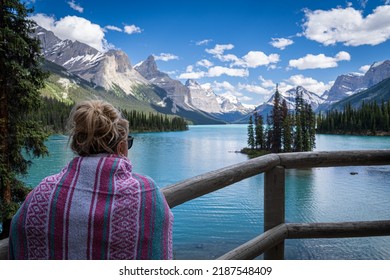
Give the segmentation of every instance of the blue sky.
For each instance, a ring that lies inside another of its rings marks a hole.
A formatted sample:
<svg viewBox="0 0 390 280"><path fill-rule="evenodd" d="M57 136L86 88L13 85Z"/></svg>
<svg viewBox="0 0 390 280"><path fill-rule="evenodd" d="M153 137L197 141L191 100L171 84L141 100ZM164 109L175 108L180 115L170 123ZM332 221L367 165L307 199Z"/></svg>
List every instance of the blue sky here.
<svg viewBox="0 0 390 280"><path fill-rule="evenodd" d="M216 94L236 96L242 103L257 105L269 98L278 82L281 92L299 84L320 95L333 84L338 75L354 72L364 73L372 63L390 59L390 0L357 0L353 1L313 0L268 1L252 0L226 1L218 0L174 1L138 1L36 0L27 2L35 9L32 18L61 38L82 41L102 51L114 48L122 50L127 53L133 66L151 55L155 56L159 69L184 83L189 78L195 79L205 87L212 87Z"/></svg>

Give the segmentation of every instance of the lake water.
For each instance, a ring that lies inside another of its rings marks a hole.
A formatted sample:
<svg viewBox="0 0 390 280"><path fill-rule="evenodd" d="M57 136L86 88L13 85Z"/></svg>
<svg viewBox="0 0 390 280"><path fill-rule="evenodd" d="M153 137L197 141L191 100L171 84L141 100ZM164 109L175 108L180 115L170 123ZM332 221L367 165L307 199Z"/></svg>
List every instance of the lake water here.
<svg viewBox="0 0 390 280"><path fill-rule="evenodd" d="M390 219L390 165L376 167L355 167L321 168L286 171L286 222L331 222ZM214 259L263 232L263 175L258 175L174 208L174 258L179 259ZM210 171L247 160L247 156L235 152L246 146L247 136L247 125L221 125L219 126L191 126L189 131L162 133L147 133L135 134L134 144L129 154L135 171L151 176L162 187ZM286 240L285 259L390 259L390 237L367 238ZM67 140L66 136L52 136L47 144L51 153L50 157L35 160L27 177L22 179L28 184L34 187L44 176L59 172L74 155L66 148ZM386 149L390 149L390 137L378 137L317 135L317 150ZM358 175L350 175L355 171Z"/></svg>

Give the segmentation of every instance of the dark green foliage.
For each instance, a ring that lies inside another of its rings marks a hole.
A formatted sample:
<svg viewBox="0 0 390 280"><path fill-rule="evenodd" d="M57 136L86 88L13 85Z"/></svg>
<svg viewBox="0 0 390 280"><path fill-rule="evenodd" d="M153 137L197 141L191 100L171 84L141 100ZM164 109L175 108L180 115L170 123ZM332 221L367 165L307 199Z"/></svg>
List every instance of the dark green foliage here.
<svg viewBox="0 0 390 280"><path fill-rule="evenodd" d="M178 117L173 117L156 113L152 113L140 112L135 110L129 111L125 109L120 109L123 116L125 118L129 121L129 127L131 132L150 132L173 131L188 130L188 123L182 118ZM55 133L66 134L66 129L67 121L73 106L73 104L66 104L55 99L43 97L43 104L41 109L33 114L31 114L31 118L41 123L50 134Z"/></svg>
<svg viewBox="0 0 390 280"><path fill-rule="evenodd" d="M255 148L258 149L263 150L265 147L265 139L264 128L263 117L256 112L254 113L255 127Z"/></svg>
<svg viewBox="0 0 390 280"><path fill-rule="evenodd" d="M36 157L46 155L47 151L44 142L48 135L39 123L29 118L31 112L38 112L41 104L39 91L43 86L47 74L41 69L42 58L40 54L39 41L29 36L35 27L35 23L26 17L33 11L17 0L0 0L0 132L0 201L1 207L0 220L7 220L16 208L13 193L13 189L18 183L16 176L20 174L26 174L30 162L22 156L22 151L26 151L29 156ZM4 227L3 236L7 233L8 228Z"/></svg>
<svg viewBox="0 0 390 280"><path fill-rule="evenodd" d="M129 122L130 132L154 132L173 131L177 131L188 130L188 125L184 118L178 117L170 117L157 113L151 113L139 112L134 110L129 112L125 109L121 110L122 114Z"/></svg>
<svg viewBox="0 0 390 280"><path fill-rule="evenodd" d="M43 100L41 108L39 111L32 113L30 117L38 122L40 122L45 129L51 134L57 133L58 134L66 134L66 129L67 121L73 106L73 104L64 103L55 99L44 97L41 99Z"/></svg>
<svg viewBox="0 0 390 280"><path fill-rule="evenodd" d="M274 95L273 107L271 115L272 127L272 133L271 150L272 152L277 153L281 152L282 148L282 132L283 116L282 105L280 101L280 94L277 88L276 91Z"/></svg>
<svg viewBox="0 0 390 280"><path fill-rule="evenodd" d="M253 119L251 115L249 119L248 132L248 139L247 143L250 148L253 149L254 149L255 145L255 141L253 127L254 129L253 124Z"/></svg>
<svg viewBox="0 0 390 280"><path fill-rule="evenodd" d="M336 110L327 112L325 115L320 114L317 118L317 132L320 133L346 134L367 135L390 134L390 124L389 120L390 110L390 102L386 102L382 101L380 104L373 102L367 103L363 102L361 108L353 108L349 103L345 105L344 110L340 111Z"/></svg>
<svg viewBox="0 0 390 280"><path fill-rule="evenodd" d="M280 94L276 89L274 100L274 105L271 116L267 116L267 124L264 126L262 117L256 113L254 114L255 124L255 129L253 126L252 115L249 120L248 131L248 145L250 149L243 149L242 152L247 154L252 157L270 152L276 153L285 152L291 152L310 151L314 149L315 145L315 115L310 105L305 103L300 92L297 91L296 98L295 110L292 114L288 110L287 104L285 100L280 103ZM253 145L251 139L255 134Z"/></svg>

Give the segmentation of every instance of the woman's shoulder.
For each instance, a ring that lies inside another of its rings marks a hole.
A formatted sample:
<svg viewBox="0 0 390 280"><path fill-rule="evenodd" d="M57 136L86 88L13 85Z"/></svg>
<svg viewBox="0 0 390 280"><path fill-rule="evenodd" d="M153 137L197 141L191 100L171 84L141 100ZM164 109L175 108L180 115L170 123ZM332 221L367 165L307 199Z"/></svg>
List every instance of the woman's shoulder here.
<svg viewBox="0 0 390 280"><path fill-rule="evenodd" d="M158 189L158 186L154 180L150 177L149 176L137 173L132 173L133 178L137 180L141 185L143 188Z"/></svg>

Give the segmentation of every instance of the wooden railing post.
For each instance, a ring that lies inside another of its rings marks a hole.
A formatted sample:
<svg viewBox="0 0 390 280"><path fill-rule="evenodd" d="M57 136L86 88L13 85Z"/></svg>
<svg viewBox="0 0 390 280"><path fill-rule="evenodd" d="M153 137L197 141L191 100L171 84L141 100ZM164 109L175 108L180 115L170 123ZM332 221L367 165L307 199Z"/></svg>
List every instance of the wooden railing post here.
<svg viewBox="0 0 390 280"><path fill-rule="evenodd" d="M268 230L285 222L285 168L282 166L277 166L269 171L265 172L264 181L264 232ZM284 242L282 242L268 250L264 254L264 259L269 260L284 260Z"/></svg>

